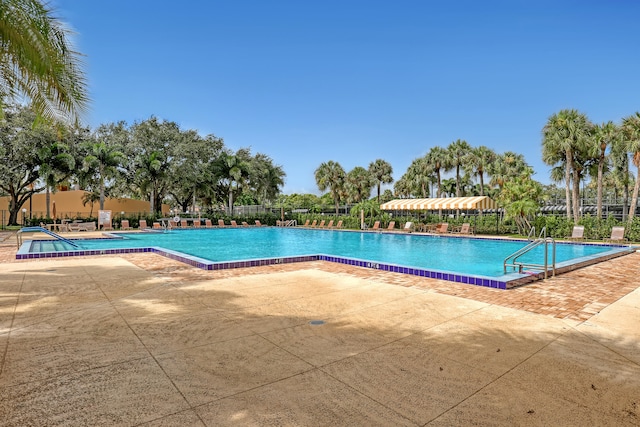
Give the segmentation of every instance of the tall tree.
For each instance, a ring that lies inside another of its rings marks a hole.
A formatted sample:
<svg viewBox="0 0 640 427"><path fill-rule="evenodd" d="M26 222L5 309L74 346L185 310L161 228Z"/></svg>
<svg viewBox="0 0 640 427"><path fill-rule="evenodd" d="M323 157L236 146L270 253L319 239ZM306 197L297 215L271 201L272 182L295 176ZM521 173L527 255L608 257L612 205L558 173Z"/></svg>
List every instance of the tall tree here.
<svg viewBox="0 0 640 427"><path fill-rule="evenodd" d="M424 156L413 160L403 178L407 183L409 185L410 193L415 196L425 198L430 196L429 185L433 182L434 176L434 165L428 162L426 156Z"/></svg>
<svg viewBox="0 0 640 427"><path fill-rule="evenodd" d="M9 212L8 225L17 225L18 213L30 196L44 189L40 184L40 170L43 160L40 155L56 142L56 135L51 127L44 123L36 123L36 116L32 110L24 107L12 107L5 109L4 117L0 121L0 192L9 196Z"/></svg>
<svg viewBox="0 0 640 427"><path fill-rule="evenodd" d="M178 141L182 137L179 126L174 122L159 120L155 117L151 118L133 125L130 129L131 137L125 153L128 157L126 168L128 181L141 192L141 197L147 197L150 202L152 212L160 212L162 203L170 184L170 164L175 155L174 151Z"/></svg>
<svg viewBox="0 0 640 427"><path fill-rule="evenodd" d="M369 199L374 182L373 178L368 170L360 166L357 166L348 173L347 173L345 181L349 202L358 203Z"/></svg>
<svg viewBox="0 0 640 427"><path fill-rule="evenodd" d="M4 101L17 99L24 94L31 100L33 109L42 116L52 121L63 119L78 121L80 115L87 108L88 100L85 78L79 53L75 51L68 38L69 33L64 24L54 17L52 11L47 4L37 0L0 0L0 88L0 114L4 109Z"/></svg>
<svg viewBox="0 0 640 427"><path fill-rule="evenodd" d="M119 150L117 146L107 144L102 141L88 143L85 148L86 155L83 160L83 172L89 177L94 178L97 183L99 190L99 209L103 211L106 194L106 184L107 180L114 178L118 172L118 168L122 163L124 159L124 154Z"/></svg>
<svg viewBox="0 0 640 427"><path fill-rule="evenodd" d="M574 166L574 159L587 143L592 125L586 116L576 110L562 110L549 118L543 129L543 161L550 165L564 162L565 170L567 218L571 218L573 204L573 221L577 224L579 217L579 169Z"/></svg>
<svg viewBox="0 0 640 427"><path fill-rule="evenodd" d="M477 175L479 179L479 195L484 196L484 176L491 164L495 161L497 156L495 152L486 146L480 146L471 149L468 154L465 163L467 171L470 175Z"/></svg>
<svg viewBox="0 0 640 427"><path fill-rule="evenodd" d="M610 148L620 136L619 128L611 121L610 121L601 125L595 125L592 140L590 146L590 154L597 158L597 217L602 219L602 209L604 170L607 163L607 148Z"/></svg>
<svg viewBox="0 0 640 427"><path fill-rule="evenodd" d="M471 150L471 147L466 141L458 139L450 144L447 148L452 165L456 171L456 197L461 197L461 179L460 170L465 167L468 158L468 154Z"/></svg>
<svg viewBox="0 0 640 427"><path fill-rule="evenodd" d="M385 183L392 183L393 181L392 175L393 171L391 164L382 159L378 159L373 162L371 162L368 169L377 187L377 202L380 203L381 185Z"/></svg>
<svg viewBox="0 0 640 427"><path fill-rule="evenodd" d="M433 146L426 155L427 163L431 164L431 167L436 176L437 190L437 196L438 198L442 197L442 173L447 171L451 169L452 165L449 157L447 151L443 148L439 146Z"/></svg>
<svg viewBox="0 0 640 427"><path fill-rule="evenodd" d="M75 158L70 152L69 147L63 141L54 141L51 145L45 146L40 150L39 155L41 162L39 174L44 182L46 191L45 195L46 213L47 217L50 217L50 213L51 199L50 195L52 190L56 192L56 186L61 182L65 180L73 173L75 166Z"/></svg>
<svg viewBox="0 0 640 427"><path fill-rule="evenodd" d="M316 182L320 191L324 191L330 189L331 196L335 204L336 214L339 214L339 204L341 200L341 195L344 191L346 173L339 163L332 161L327 162L323 163L314 172Z"/></svg>
<svg viewBox="0 0 640 427"><path fill-rule="evenodd" d="M274 164L272 159L267 155L262 153L258 153L250 160L250 176L251 190L257 199L263 204L274 201L277 197L280 191L280 187L284 185L284 178L286 175L281 166Z"/></svg>
<svg viewBox="0 0 640 427"><path fill-rule="evenodd" d="M623 133L626 144L626 151L631 153L633 163L637 169L635 182L628 218L629 225L633 220L638 204L638 195L640 187L640 112L636 112L636 113L623 119L622 125Z"/></svg>
<svg viewBox="0 0 640 427"><path fill-rule="evenodd" d="M250 158L250 154L248 149L240 149L234 153L230 151L224 152L218 159L218 172L222 185L226 189L228 196L228 206L229 214L233 214L234 199L234 195L239 194L242 190L244 184L247 180L249 176Z"/></svg>

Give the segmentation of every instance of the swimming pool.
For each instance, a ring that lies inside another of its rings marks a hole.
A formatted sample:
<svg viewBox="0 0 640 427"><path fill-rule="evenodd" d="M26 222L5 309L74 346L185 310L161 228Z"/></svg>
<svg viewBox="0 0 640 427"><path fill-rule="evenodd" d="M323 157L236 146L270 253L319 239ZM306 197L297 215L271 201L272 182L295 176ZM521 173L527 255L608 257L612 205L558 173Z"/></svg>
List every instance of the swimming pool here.
<svg viewBox="0 0 640 427"><path fill-rule="evenodd" d="M524 278L521 274L504 274L503 262L506 257L526 245L528 241L504 239L484 239L468 237L365 232L265 227L174 230L170 232L122 233L111 233L112 239L74 239L79 249L60 241L35 241L25 243L17 255L21 258L27 258L135 252L155 252L206 269L220 269L313 260L323 260L460 282L502 288L508 287L508 282ZM557 244L556 260L559 265L574 265L590 260L617 256L630 249L611 245ZM523 257L522 261L540 263L544 253L540 247Z"/></svg>

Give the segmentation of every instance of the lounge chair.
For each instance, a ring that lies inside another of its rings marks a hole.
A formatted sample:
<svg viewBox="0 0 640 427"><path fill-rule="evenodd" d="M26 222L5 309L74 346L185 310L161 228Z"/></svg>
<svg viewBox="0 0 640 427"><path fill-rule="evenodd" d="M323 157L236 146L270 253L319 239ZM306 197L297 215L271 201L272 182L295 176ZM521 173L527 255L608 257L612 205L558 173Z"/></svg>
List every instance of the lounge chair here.
<svg viewBox="0 0 640 427"><path fill-rule="evenodd" d="M613 243L617 243L626 242L627 240L624 236L625 231L625 227L620 226L616 226L612 228L611 236L608 238L604 239L605 242Z"/></svg>
<svg viewBox="0 0 640 427"><path fill-rule="evenodd" d="M380 221L375 221L371 229L374 230L379 230L380 226Z"/></svg>
<svg viewBox="0 0 640 427"><path fill-rule="evenodd" d="M303 227L308 227L310 222L310 221L311 220L307 219L304 224Z"/></svg>
<svg viewBox="0 0 640 427"><path fill-rule="evenodd" d="M133 228L129 225L129 221L127 220L122 220L121 223L121 230L129 230Z"/></svg>
<svg viewBox="0 0 640 427"><path fill-rule="evenodd" d="M387 230L394 230L395 228L395 221L390 221L388 225Z"/></svg>
<svg viewBox="0 0 640 427"><path fill-rule="evenodd" d="M440 223L436 229L435 232L439 234L442 234L447 233L448 229L448 223Z"/></svg>
<svg viewBox="0 0 640 427"><path fill-rule="evenodd" d="M142 219L140 220L139 221L139 229L148 229L147 221Z"/></svg>
<svg viewBox="0 0 640 427"><path fill-rule="evenodd" d="M462 225L451 230L451 233L454 234L467 235L472 234L471 226L470 223L463 223Z"/></svg>
<svg viewBox="0 0 640 427"><path fill-rule="evenodd" d="M162 227L160 223L158 222L153 222L153 229L161 229Z"/></svg>
<svg viewBox="0 0 640 427"><path fill-rule="evenodd" d="M218 226L220 227L224 227L226 226L224 220L220 219L218 221Z"/></svg>
<svg viewBox="0 0 640 427"><path fill-rule="evenodd" d="M261 226L262 226L261 222L259 220L255 220L255 225L260 227Z"/></svg>
<svg viewBox="0 0 640 427"><path fill-rule="evenodd" d="M412 232L414 231L414 227L413 222L409 221L404 224L403 231L408 232Z"/></svg>
<svg viewBox="0 0 640 427"><path fill-rule="evenodd" d="M232 227L237 227L237 222L235 220L231 220L230 223Z"/></svg>
<svg viewBox="0 0 640 427"><path fill-rule="evenodd" d="M318 226L320 228L324 228L325 222L325 220L322 220Z"/></svg>
<svg viewBox="0 0 640 427"><path fill-rule="evenodd" d="M180 224L181 227L184 228L188 228L188 223L186 219L181 219Z"/></svg>
<svg viewBox="0 0 640 427"><path fill-rule="evenodd" d="M194 228L200 228L201 226L201 220L199 219L195 219L194 218L193 223Z"/></svg>
<svg viewBox="0 0 640 427"><path fill-rule="evenodd" d="M333 228L334 226L334 220L330 220L328 224L327 223L327 228Z"/></svg>
<svg viewBox="0 0 640 427"><path fill-rule="evenodd" d="M205 227L207 228L211 228L213 227L212 222L210 219L205 219Z"/></svg>
<svg viewBox="0 0 640 427"><path fill-rule="evenodd" d="M317 220L313 220L312 225L311 223L310 227L315 228L317 224Z"/></svg>
<svg viewBox="0 0 640 427"><path fill-rule="evenodd" d="M249 225L246 221L242 221L242 226L244 227L248 227Z"/></svg>
<svg viewBox="0 0 640 427"><path fill-rule="evenodd" d="M343 220L339 220L336 226L336 228L340 229L343 228Z"/></svg>
<svg viewBox="0 0 640 427"><path fill-rule="evenodd" d="M584 240L584 226L579 226L577 225L573 227L573 228L571 236L567 237L568 240L577 241Z"/></svg>

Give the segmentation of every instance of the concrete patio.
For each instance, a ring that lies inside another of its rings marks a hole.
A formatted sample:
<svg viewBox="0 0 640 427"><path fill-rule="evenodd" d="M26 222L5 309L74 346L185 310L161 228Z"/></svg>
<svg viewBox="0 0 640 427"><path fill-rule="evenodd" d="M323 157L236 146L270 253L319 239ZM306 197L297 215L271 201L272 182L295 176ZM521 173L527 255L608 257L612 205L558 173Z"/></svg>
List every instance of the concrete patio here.
<svg viewBox="0 0 640 427"><path fill-rule="evenodd" d="M576 271L531 287L502 291L474 287L319 262L213 272L201 271L152 254L13 262L7 254L16 249L4 247L5 261L0 264L0 425L76 425L169 426L276 425L280 426L393 425L421 426L480 425L599 425L638 426L640 419L640 291L634 284L640 274L640 257L638 253ZM555 307L560 298L553 288L578 286L587 281L590 288L610 288L592 313L593 306L549 313L526 305L529 299L547 299L535 307Z"/></svg>

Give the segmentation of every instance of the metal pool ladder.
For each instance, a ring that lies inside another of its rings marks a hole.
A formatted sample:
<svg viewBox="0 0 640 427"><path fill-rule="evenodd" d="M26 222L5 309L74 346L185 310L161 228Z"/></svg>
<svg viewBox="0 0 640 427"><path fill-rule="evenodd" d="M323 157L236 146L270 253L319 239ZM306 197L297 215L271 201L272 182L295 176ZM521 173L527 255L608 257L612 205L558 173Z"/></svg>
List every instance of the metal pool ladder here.
<svg viewBox="0 0 640 427"><path fill-rule="evenodd" d="M23 242L22 237L22 233L29 232L41 232L51 236L60 241L67 243L72 246L77 248L79 246L70 240L63 237L52 231L42 227L38 226L33 226L29 227L24 227L17 231L17 239L18 249L20 248Z"/></svg>
<svg viewBox="0 0 640 427"><path fill-rule="evenodd" d="M524 269L542 271L544 272L544 279L548 278L549 265L551 265L552 273L552 277L555 277L556 265L556 243L554 239L550 237L541 237L543 234L546 235L546 228L543 228L538 238L534 240L524 247L505 258L503 265L504 274L507 274L508 267L518 271L518 273L523 273ZM519 262L518 258L529 252L535 248L544 244L544 259L542 264ZM551 259L551 263L549 263L549 247L550 245L552 254Z"/></svg>

